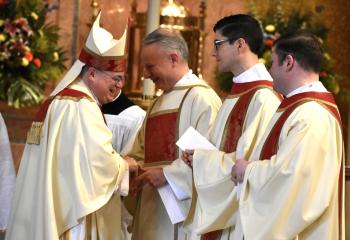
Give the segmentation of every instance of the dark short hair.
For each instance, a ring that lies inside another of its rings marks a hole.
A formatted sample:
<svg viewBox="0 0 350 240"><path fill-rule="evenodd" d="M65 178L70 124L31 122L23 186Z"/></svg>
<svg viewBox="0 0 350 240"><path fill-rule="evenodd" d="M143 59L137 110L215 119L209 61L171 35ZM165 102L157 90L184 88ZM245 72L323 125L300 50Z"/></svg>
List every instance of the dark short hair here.
<svg viewBox="0 0 350 240"><path fill-rule="evenodd" d="M166 29L160 28L158 28L152 32L147 35L144 39L142 44L145 46L150 45L154 43L158 43L159 44L165 48L176 50L185 61L187 62L189 53L188 47L186 42L179 32L177 31L171 31Z"/></svg>
<svg viewBox="0 0 350 240"><path fill-rule="evenodd" d="M258 54L263 42L263 35L261 27L259 23L256 19L249 15L243 14L239 14L235 15L227 16L220 20L213 26L213 32L220 31L222 35L226 37L229 41L231 43L235 41L240 38L243 38L247 43L250 49L253 53Z"/></svg>
<svg viewBox="0 0 350 240"><path fill-rule="evenodd" d="M91 66L90 66L86 64L82 67L81 73L80 71L79 77L83 77L87 72Z"/></svg>
<svg viewBox="0 0 350 240"><path fill-rule="evenodd" d="M299 30L283 35L275 41L274 45L276 53L278 57L279 64L282 65L287 55L292 55L303 69L307 71L312 71L317 73L321 70L323 59L323 50L320 42L317 37L313 34L304 30Z"/></svg>

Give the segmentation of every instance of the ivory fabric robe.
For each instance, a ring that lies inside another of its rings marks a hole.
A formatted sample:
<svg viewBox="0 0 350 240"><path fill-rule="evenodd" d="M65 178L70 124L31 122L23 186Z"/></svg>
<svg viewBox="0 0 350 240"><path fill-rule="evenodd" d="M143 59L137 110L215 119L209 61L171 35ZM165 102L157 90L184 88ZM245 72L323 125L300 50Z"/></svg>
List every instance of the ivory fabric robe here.
<svg viewBox="0 0 350 240"><path fill-rule="evenodd" d="M132 151L130 155L142 161L145 161L145 144L147 144L147 139L145 139L145 129L150 118L170 114L177 112L177 121L173 130L175 141L180 136L191 126L196 129L206 137L209 129L212 124L221 105L221 101L214 91L203 81L198 79L195 75L190 72L183 76L171 91L163 94L157 99L150 112L148 111L146 118L136 140ZM161 199L156 189L148 185L145 185L140 195L134 220L133 239L148 240L179 239L185 239L185 235L182 228L182 224L172 224ZM165 159L152 159L153 162L144 164L144 168L151 167L163 167L164 173L167 180L170 184L176 196L181 202L181 208L184 213L188 213L192 191L192 172L184 162L178 157L181 157L181 150L174 145L169 147L175 151L176 157L175 161L162 161ZM162 152L168 149L156 149ZM161 128L158 135L162 136ZM154 145L154 150L160 146ZM164 140L170 136L163 136Z"/></svg>
<svg viewBox="0 0 350 240"><path fill-rule="evenodd" d="M131 150L133 143L138 131L140 128L145 117L146 113L145 111L128 99L126 95L121 91L117 99L112 102L102 106L102 111L108 126L112 132L113 137L112 141L113 147L116 151L122 155L124 155Z"/></svg>
<svg viewBox="0 0 350 240"><path fill-rule="evenodd" d="M342 169L343 146L342 133L339 114L334 101L325 100L325 95L328 99L332 98L330 93L306 92L295 95L285 100L270 122L262 142L254 150L250 158L251 163L247 167L244 178L242 194L240 199L239 218L235 233L235 239L243 239L243 235L245 240L258 239L267 240L274 239L323 240L344 239L344 208L343 189L344 173ZM280 134L275 136L275 150L270 152L271 158L264 158L264 154L273 144L265 139L270 139L271 130L280 118L289 107L296 103L293 99L299 100L296 107L289 115L281 126Z"/></svg>
<svg viewBox="0 0 350 240"><path fill-rule="evenodd" d="M220 110L211 135L211 140L220 151L204 150L196 149L193 158L193 173L195 186L198 198L195 203L195 211L193 212L192 220L188 220L188 226L192 230L191 239L200 239L200 235L206 233L218 230L225 230L218 235L207 236L207 239L230 239L231 232L234 228L236 223L238 204L236 188L231 180L231 169L234 164L236 154L242 158L250 156L252 150L257 142L259 142L270 120L280 103L280 98L271 88L265 87L257 90L251 99L247 108L245 117L239 138L236 149L233 149L234 152L226 153L223 151L223 142L226 140L223 135L230 113L237 103L242 94L228 97L224 102ZM230 141L234 141L234 139L226 139ZM238 85L243 83L235 83ZM232 131L237 130L233 128Z"/></svg>
<svg viewBox="0 0 350 240"><path fill-rule="evenodd" d="M195 187L198 199L193 198L191 211L186 221L186 228L191 234L190 240L199 239L202 234L202 239L228 239L236 221L236 211L238 204L236 197L236 189L233 183L230 179L230 172L234 162L234 157L236 148L239 156L249 156L254 146L259 140L264 132L264 130L273 114L279 105L281 97L272 90L272 78L262 63L258 63L237 76L233 77L233 86L230 94L224 102L219 112L209 139L220 151L195 150L193 158L193 172Z"/></svg>
<svg viewBox="0 0 350 240"><path fill-rule="evenodd" d="M141 126L146 114L146 112L127 98L127 96L122 92L120 92L120 95L112 102L102 106L102 110L107 124L112 133L112 144L114 149L123 156L131 150L137 134ZM129 233L128 228L132 223L132 215L128 212L123 203L122 202L121 209L122 239L125 240L131 239L131 233Z"/></svg>
<svg viewBox="0 0 350 240"><path fill-rule="evenodd" d="M97 239L97 234L102 239L120 239L120 196L112 197L113 193L118 189L123 177L128 174L128 165L114 150L112 146L112 135L104 121L102 113L93 96L82 80L78 79L68 88L77 91L79 96L59 96L54 98L48 108L46 115L43 120L41 132L38 144L29 144L27 140L20 166L17 179L6 239L11 240L26 239L45 240L57 239L69 230L88 222L91 230L86 230L86 238Z"/></svg>

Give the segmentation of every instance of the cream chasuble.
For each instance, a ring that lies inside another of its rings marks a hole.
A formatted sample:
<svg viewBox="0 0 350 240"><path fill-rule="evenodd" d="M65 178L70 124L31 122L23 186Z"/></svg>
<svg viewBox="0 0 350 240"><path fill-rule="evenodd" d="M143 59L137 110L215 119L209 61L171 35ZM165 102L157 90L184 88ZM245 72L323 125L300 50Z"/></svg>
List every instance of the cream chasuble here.
<svg viewBox="0 0 350 240"><path fill-rule="evenodd" d="M188 127L192 126L205 136L208 136L208 131L216 116L217 112L221 105L221 101L214 91L203 81L198 79L195 75L189 72L180 80L170 92L165 93L159 97L151 108L137 137L132 151L130 155L143 162L145 160L144 167L163 167L164 174L174 193L179 200L182 200L181 205L182 211L188 213L192 189L192 172L184 162L180 159L181 151L175 145L176 140L186 131ZM172 224L159 195L156 189L146 184L139 196L138 206L134 220L133 239L146 240L185 239L181 223L174 225ZM152 122L159 118L173 125L172 129L165 129L166 126L160 121L157 129L147 128L147 124ZM154 137L150 141L158 144L154 145L148 144L144 136ZM162 132L166 132L171 135L162 136ZM151 158L147 156L157 156L159 159ZM153 139L156 135L161 139ZM151 133L158 130L157 134ZM165 145L173 143L171 146ZM167 149L158 149L163 147Z"/></svg>
<svg viewBox="0 0 350 240"><path fill-rule="evenodd" d="M43 120L43 124L40 135L28 134L28 141L33 142L37 139L39 144L26 144L19 170L16 185L7 234L8 240L31 239L40 240L57 239L68 230L86 223L87 230L85 238L94 239L120 239L120 197L112 195L118 189L123 177L129 172L127 164L112 147L112 135L104 121L103 116L91 93L80 79L69 87L79 93L78 97L71 95L56 96L52 101ZM36 129L32 127L33 133Z"/></svg>
<svg viewBox="0 0 350 240"><path fill-rule="evenodd" d="M206 239L210 240L223 239L230 239L231 232L234 228L236 222L238 202L236 195L236 189L230 175L231 169L234 163L236 151L238 156L245 157L249 157L254 146L261 138L267 125L280 103L280 96L275 93L272 89L272 79L263 64L258 64L253 67L234 79L234 85L231 93L224 102L219 112L212 131L210 140L220 151L196 150L193 157L193 175L198 198L196 202L192 202L192 209L195 209L186 221L189 231L192 231L190 240L199 239ZM234 122L232 122L232 115L236 109L240 107L244 109L235 116ZM234 126L228 127L231 122ZM242 111L245 115L240 114ZM251 97L247 97L250 93Z"/></svg>
<svg viewBox="0 0 350 240"><path fill-rule="evenodd" d="M343 189L344 172L342 168L343 146L340 118L336 105L331 94L322 92L303 92L284 100L269 124L263 140L254 150L250 158L251 162L248 166L245 173L242 192L239 205L239 218L235 233L234 239L243 239L243 234L245 240L295 239L328 240L344 239L344 201L342 193Z"/></svg>

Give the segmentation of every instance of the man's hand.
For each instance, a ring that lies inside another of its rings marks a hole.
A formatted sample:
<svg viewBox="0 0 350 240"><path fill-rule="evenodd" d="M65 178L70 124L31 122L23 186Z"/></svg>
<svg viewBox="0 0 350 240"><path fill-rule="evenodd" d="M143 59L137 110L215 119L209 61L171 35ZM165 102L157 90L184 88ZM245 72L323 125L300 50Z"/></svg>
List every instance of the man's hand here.
<svg viewBox="0 0 350 240"><path fill-rule="evenodd" d="M231 179L235 184L236 186L238 183L242 183L243 181L246 168L249 163L248 161L243 159L239 159L239 161L238 159L233 167L232 166L231 173Z"/></svg>
<svg viewBox="0 0 350 240"><path fill-rule="evenodd" d="M129 168L129 172L131 173L135 173L137 174L138 169L138 165L136 160L134 158L127 156L124 157L124 158L128 164Z"/></svg>
<svg viewBox="0 0 350 240"><path fill-rule="evenodd" d="M161 186L165 184L166 183L166 179L164 175L163 170L162 168L151 168L153 169L148 169L144 172L138 176L132 181L131 188L130 192L134 195L142 189L142 188L145 184L149 184L154 187L156 188Z"/></svg>
<svg viewBox="0 0 350 240"><path fill-rule="evenodd" d="M186 150L183 152L182 153L181 159L191 168L192 168L193 158L194 150L187 150L189 149Z"/></svg>
<svg viewBox="0 0 350 240"><path fill-rule="evenodd" d="M139 181L143 183L142 185L146 184L147 183L156 188L161 186L165 184L166 183L166 179L164 175L163 170L162 168L154 168L146 170L143 174L142 174L138 176L135 180L135 181Z"/></svg>

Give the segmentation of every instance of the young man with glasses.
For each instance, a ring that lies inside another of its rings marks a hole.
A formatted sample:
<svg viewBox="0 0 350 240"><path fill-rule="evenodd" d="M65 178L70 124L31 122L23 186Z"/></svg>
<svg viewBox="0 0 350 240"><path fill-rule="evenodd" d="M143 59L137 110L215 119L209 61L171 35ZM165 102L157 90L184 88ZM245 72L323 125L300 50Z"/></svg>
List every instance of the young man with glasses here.
<svg viewBox="0 0 350 240"><path fill-rule="evenodd" d="M272 78L263 64L258 62L258 53L263 41L263 35L258 21L249 15L239 14L226 17L218 21L214 27L215 36L213 56L216 58L219 72L232 72L234 76L231 92L221 107L210 135L210 141L216 145L219 151L197 150L187 150L183 155L183 159L193 170L195 190L199 197L193 198L191 211L187 219L187 224L192 230L191 240L198 239L231 239L237 220L238 199L237 201L237 189L230 178L230 173L235 160L235 155L242 157L249 157L251 150L260 139L269 121L280 103L280 97L273 89Z"/></svg>

